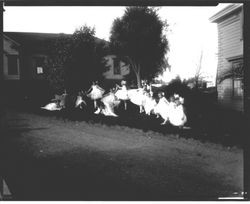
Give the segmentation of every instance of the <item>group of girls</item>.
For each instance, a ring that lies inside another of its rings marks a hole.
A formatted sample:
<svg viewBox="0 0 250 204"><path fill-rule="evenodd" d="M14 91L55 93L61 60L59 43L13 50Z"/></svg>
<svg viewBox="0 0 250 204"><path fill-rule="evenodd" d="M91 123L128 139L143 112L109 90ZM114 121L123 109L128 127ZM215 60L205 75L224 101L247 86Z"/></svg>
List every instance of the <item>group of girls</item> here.
<svg viewBox="0 0 250 204"><path fill-rule="evenodd" d="M85 93L81 91L78 94L75 104L75 108L82 108L87 107L87 104L83 98L84 95L88 97L93 100L94 110L94 114L102 114L108 116L119 117L115 112L115 107L118 107L121 103L125 112L128 108L127 105L128 101L138 106L139 106L139 112L142 113L144 112L148 115L155 114L157 118L159 117L163 119L162 125L169 123L175 126L182 127L187 122L187 118L183 107L184 101L182 97L177 94L175 94L167 100L163 92L159 92L156 98L153 96L152 85L147 83L146 81L142 81L142 87L137 89L127 89L126 81L122 80L120 85L116 85L115 87L110 89L108 93L105 94L105 90L99 86L97 81L92 83L92 85L89 90ZM61 107L62 108L58 102L55 105L58 111ZM47 104L49 105L41 108L49 110L48 107L52 104Z"/></svg>
<svg viewBox="0 0 250 204"><path fill-rule="evenodd" d="M182 127L187 122L187 118L183 106L184 102L184 98L183 98L177 94L172 95L168 101L163 92L158 92L158 99L153 97L152 84L148 84L146 81L142 81L142 87L137 89L127 89L126 81L122 80L121 85L117 85L106 94L104 96L104 90L97 83L93 83L93 84L87 95L89 97L94 101L95 114L103 114L107 116L112 116L116 117L119 116L115 113L114 108L118 106L121 102L123 104L125 112L127 109L127 102L129 101L138 106L139 106L139 112L141 113L145 112L147 115L154 114L158 117L161 117L163 120L162 125L169 123L175 126ZM97 100L101 100L101 105L97 106Z"/></svg>

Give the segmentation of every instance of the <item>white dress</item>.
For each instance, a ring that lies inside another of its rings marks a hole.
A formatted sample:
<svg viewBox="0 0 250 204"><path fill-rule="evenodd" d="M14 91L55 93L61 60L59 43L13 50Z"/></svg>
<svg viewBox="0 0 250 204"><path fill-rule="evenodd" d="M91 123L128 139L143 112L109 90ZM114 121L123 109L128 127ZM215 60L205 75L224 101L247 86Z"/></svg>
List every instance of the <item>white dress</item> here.
<svg viewBox="0 0 250 204"><path fill-rule="evenodd" d="M169 120L172 125L177 126L182 126L187 122L187 118L184 112L183 107L182 105L179 105L173 108L169 117Z"/></svg>
<svg viewBox="0 0 250 204"><path fill-rule="evenodd" d="M157 104L154 109L154 113L157 114L163 115L163 114L165 115L166 113L164 112L168 112L169 110L169 103L165 97L162 97Z"/></svg>
<svg viewBox="0 0 250 204"><path fill-rule="evenodd" d="M102 98L102 97L104 93L104 91L103 90L99 88L100 87L96 85L92 85L92 87L90 88L92 88L91 92L86 96L90 97L92 100L96 100Z"/></svg>
<svg viewBox="0 0 250 204"><path fill-rule="evenodd" d="M121 88L121 89L118 90L115 94L118 99L123 100L128 100L129 99L128 94L128 93L127 89L125 85L124 84Z"/></svg>
<svg viewBox="0 0 250 204"><path fill-rule="evenodd" d="M114 113L114 107L118 106L120 102L120 101L116 99L116 97L114 93L110 92L110 93L104 96L101 100L102 101L104 105L104 109L100 110L102 111L100 112L106 116L110 116L117 117L119 116Z"/></svg>
<svg viewBox="0 0 250 204"><path fill-rule="evenodd" d="M151 111L154 109L157 104L155 100L156 99L151 98L153 97L147 96L146 97L144 107L145 113L148 115L150 115Z"/></svg>
<svg viewBox="0 0 250 204"><path fill-rule="evenodd" d="M132 89L128 90L128 96L131 102L135 104L135 105L142 106L145 104L146 97L144 93L144 90L141 88L137 89Z"/></svg>
<svg viewBox="0 0 250 204"><path fill-rule="evenodd" d="M44 110L53 111L60 110L63 108L56 106L58 105L54 102L53 102L51 103L50 103L43 107L40 108L42 109L46 109Z"/></svg>
<svg viewBox="0 0 250 204"><path fill-rule="evenodd" d="M76 109L78 106L79 108L82 103L86 105L86 103L82 98L82 96L77 96L76 102L75 105Z"/></svg>

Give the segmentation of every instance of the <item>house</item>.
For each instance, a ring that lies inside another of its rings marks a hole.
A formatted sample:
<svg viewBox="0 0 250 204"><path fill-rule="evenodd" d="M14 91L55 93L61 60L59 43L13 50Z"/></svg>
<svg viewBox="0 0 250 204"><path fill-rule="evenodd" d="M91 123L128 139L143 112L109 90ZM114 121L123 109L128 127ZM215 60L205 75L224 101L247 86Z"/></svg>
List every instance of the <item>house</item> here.
<svg viewBox="0 0 250 204"><path fill-rule="evenodd" d="M38 100L46 100L46 96L50 95L49 91L48 84L45 79L44 72L44 67L46 60L48 56L48 44L51 40L55 40L62 34L40 33L14 32L4 32L4 50L3 54L4 68L3 66L4 74L4 85L6 88L6 95L11 101L15 100L18 101L26 97L32 97Z"/></svg>
<svg viewBox="0 0 250 204"><path fill-rule="evenodd" d="M218 102L225 107L235 110L239 111L243 111L243 4L231 4L211 17L210 20L213 23L217 23L218 33L218 57L217 78L217 82Z"/></svg>
<svg viewBox="0 0 250 204"><path fill-rule="evenodd" d="M40 101L45 100L51 95L48 83L45 79L45 65L48 58L48 46L50 42L55 40L62 36L70 36L70 34L37 33L21 32L4 32L4 81L7 96L15 100L24 98L25 97L33 97ZM119 83L126 76L130 73L129 66L114 54L110 54L104 57L105 65L105 69L102 70L105 83L113 85L115 83ZM104 40L96 38L96 44ZM105 41L106 44L109 43Z"/></svg>

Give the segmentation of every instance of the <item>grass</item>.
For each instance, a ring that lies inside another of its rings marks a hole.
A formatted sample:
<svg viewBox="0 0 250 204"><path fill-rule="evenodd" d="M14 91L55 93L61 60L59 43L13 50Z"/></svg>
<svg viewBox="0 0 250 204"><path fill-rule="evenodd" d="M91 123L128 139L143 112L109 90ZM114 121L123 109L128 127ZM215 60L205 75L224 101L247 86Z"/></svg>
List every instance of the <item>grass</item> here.
<svg viewBox="0 0 250 204"><path fill-rule="evenodd" d="M192 107L188 106L187 116L188 120L186 126L190 127L190 129L180 129L171 125L159 125L162 121L161 119L157 119L154 115L150 116L143 114L139 114L139 108L132 103L128 103L128 110L124 111L122 106L117 108L116 113L120 116L117 118L104 116L102 115L94 115L91 106L84 110L78 109L72 109L53 112L42 110L38 107L29 105L16 106L14 107L22 111L32 112L40 115L44 115L57 118L58 119L73 121L84 121L92 123L104 124L110 126L117 126L117 125L126 127L140 129L145 132L152 131L164 134L175 134L179 137L196 139L205 142L207 141L221 144L225 146L231 146L243 147L245 137L246 119L242 113L225 110L215 105L207 105L207 108L201 106Z"/></svg>

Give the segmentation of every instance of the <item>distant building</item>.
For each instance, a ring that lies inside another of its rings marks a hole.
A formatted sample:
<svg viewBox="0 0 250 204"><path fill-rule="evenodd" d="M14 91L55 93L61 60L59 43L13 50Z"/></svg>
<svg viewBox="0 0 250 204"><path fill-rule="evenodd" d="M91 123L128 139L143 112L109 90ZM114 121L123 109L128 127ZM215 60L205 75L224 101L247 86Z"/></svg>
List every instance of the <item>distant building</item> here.
<svg viewBox="0 0 250 204"><path fill-rule="evenodd" d="M106 69L104 70L103 75L105 79L105 83L107 86L108 87L113 87L115 83L121 84L120 83L120 81L124 79L131 73L130 68L130 66L117 56L113 54L111 54L104 57Z"/></svg>
<svg viewBox="0 0 250 204"><path fill-rule="evenodd" d="M239 111L243 111L243 76L242 72L243 68L243 8L242 4L232 4L210 17L210 22L217 23L218 29L218 59L217 78L217 82L218 102L224 106Z"/></svg>

